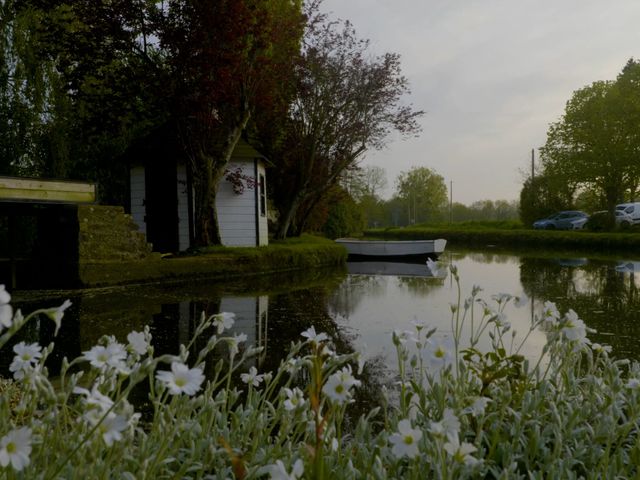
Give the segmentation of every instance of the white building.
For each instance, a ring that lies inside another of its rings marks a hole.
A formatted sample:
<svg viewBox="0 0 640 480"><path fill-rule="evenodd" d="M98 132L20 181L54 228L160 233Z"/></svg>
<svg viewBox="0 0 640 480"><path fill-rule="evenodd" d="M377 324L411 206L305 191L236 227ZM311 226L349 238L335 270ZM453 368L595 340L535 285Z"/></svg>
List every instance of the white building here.
<svg viewBox="0 0 640 480"><path fill-rule="evenodd" d="M154 250L164 252L184 251L194 243L194 198L191 175L185 162L177 161L178 156L163 152L158 155L149 155L149 160L143 162L135 161L130 169L130 214L143 233L147 234L147 240L154 245ZM224 176L218 189L216 204L219 225L223 246L259 246L268 244L267 206L265 158L247 143L241 140L236 147L227 168L228 173L239 172L243 177L253 179L242 191L234 190L234 184Z"/></svg>

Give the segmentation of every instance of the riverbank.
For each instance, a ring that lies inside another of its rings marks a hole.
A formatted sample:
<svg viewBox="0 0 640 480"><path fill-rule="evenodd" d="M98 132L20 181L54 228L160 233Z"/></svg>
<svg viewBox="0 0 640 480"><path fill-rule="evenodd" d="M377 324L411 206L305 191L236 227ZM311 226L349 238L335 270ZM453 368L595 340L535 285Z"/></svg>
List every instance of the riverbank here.
<svg viewBox="0 0 640 480"><path fill-rule="evenodd" d="M139 261L115 261L89 262L80 265L80 285L85 288L119 285L153 283L162 281L231 279L240 277L307 269L344 264L347 256L345 249L332 241L323 238L305 235L304 237L272 242L269 246L251 248L209 247L174 256L154 257Z"/></svg>
<svg viewBox="0 0 640 480"><path fill-rule="evenodd" d="M384 239L409 240L444 238L448 243L447 247L484 247L489 245L513 249L524 248L549 248L565 250L578 250L606 252L636 252L640 254L640 233L634 232L612 232L562 231L493 228L485 226L475 228L467 226L459 227L455 225L431 227L426 226L379 229L371 229L364 232L364 237Z"/></svg>

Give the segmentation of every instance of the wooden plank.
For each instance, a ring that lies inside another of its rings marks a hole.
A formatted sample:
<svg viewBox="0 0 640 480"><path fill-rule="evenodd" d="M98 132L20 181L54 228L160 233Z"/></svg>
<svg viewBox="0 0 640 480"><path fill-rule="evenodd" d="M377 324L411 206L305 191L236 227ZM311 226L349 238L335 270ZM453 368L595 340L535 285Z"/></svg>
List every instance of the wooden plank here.
<svg viewBox="0 0 640 480"><path fill-rule="evenodd" d="M52 180L32 179L28 179L8 177L0 177L0 201L30 201L53 202L84 203L93 203L96 199L96 191L95 184L80 182L72 182Z"/></svg>

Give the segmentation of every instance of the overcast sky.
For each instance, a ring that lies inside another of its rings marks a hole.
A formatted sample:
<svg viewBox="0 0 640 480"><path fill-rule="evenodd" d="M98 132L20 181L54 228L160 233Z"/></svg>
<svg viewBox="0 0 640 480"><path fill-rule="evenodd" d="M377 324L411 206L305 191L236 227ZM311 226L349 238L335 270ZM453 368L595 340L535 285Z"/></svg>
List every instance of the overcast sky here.
<svg viewBox="0 0 640 480"><path fill-rule="evenodd" d="M397 174L414 166L427 166L443 176L448 187L453 181L453 200L466 204L485 199L517 199L522 185L522 172L530 170L531 150L544 145L548 125L560 117L573 91L598 80L613 80L630 57L640 58L640 0L324 0L323 10L338 18L351 20L361 38L369 38L373 53L395 52L401 54L403 72L410 82L412 94L406 101L427 112L421 122L424 131L419 138L407 140L393 139L384 151L368 153L361 165L376 165L386 169L389 185L385 196L392 195Z"/></svg>

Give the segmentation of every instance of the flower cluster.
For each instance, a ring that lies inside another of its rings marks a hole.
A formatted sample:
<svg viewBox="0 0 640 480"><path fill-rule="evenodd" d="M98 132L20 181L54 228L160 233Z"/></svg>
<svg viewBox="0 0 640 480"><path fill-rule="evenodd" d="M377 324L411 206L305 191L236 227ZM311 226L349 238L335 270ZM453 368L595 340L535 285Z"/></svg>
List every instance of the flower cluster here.
<svg viewBox="0 0 640 480"><path fill-rule="evenodd" d="M257 348L240 348L247 336L233 331L233 313L202 317L191 342L176 355L155 356L149 328L128 333L126 340L107 335L76 359L63 362L55 382L49 380L44 363L53 348L24 340L12 345L14 356L9 369L21 393L16 406L0 397L0 476L27 478L258 478L286 479L315 478L519 478L632 478L636 476L637 427L640 423L640 364L612 359L610 347L588 341L590 330L571 308L562 314L552 302L544 303L541 317L532 322L531 329L543 329L548 339L537 360L523 361L517 344L508 352L504 336L509 330L506 307L522 305L522 298L500 293L485 301L477 297L481 289L474 286L470 297L451 307L451 332L438 332L423 321L413 321L414 331L394 331L391 340L397 349L397 379L382 390L385 401L356 419L352 403L367 374L359 355L336 352L330 336L311 325L274 372L262 372ZM58 325L70 303L23 316L12 308L10 295L0 286L0 348L36 314L45 314ZM491 337L489 351L480 351L479 340L483 334ZM194 342L206 334L205 342Z"/></svg>

